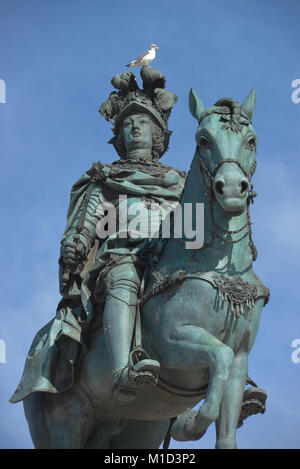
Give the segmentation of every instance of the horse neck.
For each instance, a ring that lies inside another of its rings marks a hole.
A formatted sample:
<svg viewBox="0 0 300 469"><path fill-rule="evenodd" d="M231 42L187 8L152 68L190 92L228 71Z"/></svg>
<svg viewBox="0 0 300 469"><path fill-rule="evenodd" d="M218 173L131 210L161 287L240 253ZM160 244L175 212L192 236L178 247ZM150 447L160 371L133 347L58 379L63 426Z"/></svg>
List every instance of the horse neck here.
<svg viewBox="0 0 300 469"><path fill-rule="evenodd" d="M205 183L199 164L199 156L196 150L190 169L181 201L183 215L184 213L184 203L190 203L194 204L199 203L204 203L204 246L199 249L186 249L186 239L176 239L172 237L167 241L161 258L159 264L159 270L164 271L170 270L170 264L173 270L181 267L189 270L214 271L226 274L242 274L250 270L252 266L252 252L250 246L250 222L247 209L240 215L232 217L228 216L222 212L216 201L210 201L210 192Z"/></svg>

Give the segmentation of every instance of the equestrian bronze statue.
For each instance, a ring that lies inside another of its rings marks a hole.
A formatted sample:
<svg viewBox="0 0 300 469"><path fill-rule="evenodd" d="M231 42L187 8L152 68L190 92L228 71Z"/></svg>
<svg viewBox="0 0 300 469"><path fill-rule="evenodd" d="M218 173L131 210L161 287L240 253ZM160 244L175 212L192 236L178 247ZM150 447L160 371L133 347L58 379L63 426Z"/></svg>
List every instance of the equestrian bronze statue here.
<svg viewBox="0 0 300 469"><path fill-rule="evenodd" d="M248 415L265 412L266 394L248 376L248 355L255 341L262 309L269 299L269 292L251 269L257 253L252 236L250 207L255 195L251 181L256 165L256 134L252 126L255 98L254 89L242 105L230 98L223 98L207 110L193 89L190 93L190 111L198 122L195 154L188 174L160 163L159 159L167 151L171 133L168 127L169 116L177 98L175 94L165 89L165 76L151 66L141 67L142 89L138 86L135 75L129 72L114 76L111 82L115 89L98 110L113 126L114 137L110 140L121 159L111 164L95 163L72 187L66 227L62 239L59 263L60 301L54 318L37 333L28 354L22 378L10 402L22 401L35 448L102 448L107 449L158 448L164 440L166 447L170 437L180 441L201 439L211 423L216 422L217 437L216 448L235 448L237 429ZM202 235L192 229L193 213L202 214ZM192 410L202 401L199 410ZM253 386L245 390L247 383Z"/></svg>

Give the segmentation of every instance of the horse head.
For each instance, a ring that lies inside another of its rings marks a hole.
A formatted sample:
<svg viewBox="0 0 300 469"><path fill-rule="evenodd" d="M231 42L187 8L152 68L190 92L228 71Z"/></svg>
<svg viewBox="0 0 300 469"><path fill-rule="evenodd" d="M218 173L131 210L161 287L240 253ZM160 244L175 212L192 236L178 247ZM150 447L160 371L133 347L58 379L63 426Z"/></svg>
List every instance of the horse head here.
<svg viewBox="0 0 300 469"><path fill-rule="evenodd" d="M256 148L257 136L252 126L251 122L255 106L255 92L253 88L242 105L231 98L223 98L217 101L214 106L205 109L204 104L192 88L189 96L189 106L191 114L196 118L199 124L195 135L197 147L196 151L199 158L199 162L205 183L209 189L211 198L217 202L223 212L228 215L240 215L245 209L252 195L250 182L256 166Z"/></svg>

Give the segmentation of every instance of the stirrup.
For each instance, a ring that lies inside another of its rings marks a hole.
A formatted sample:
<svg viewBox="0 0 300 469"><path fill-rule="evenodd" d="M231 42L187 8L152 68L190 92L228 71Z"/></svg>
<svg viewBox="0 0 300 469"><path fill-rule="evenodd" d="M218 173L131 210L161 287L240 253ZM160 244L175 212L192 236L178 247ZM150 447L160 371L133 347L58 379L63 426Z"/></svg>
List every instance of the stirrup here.
<svg viewBox="0 0 300 469"><path fill-rule="evenodd" d="M113 373L113 380L114 382L112 390L113 395L115 400L121 402L128 403L134 400L136 396L138 389L145 385L156 385L158 380L157 375L154 375L152 371L149 370L149 363L140 363L140 371L137 371L129 366L125 366L124 368ZM151 367L154 368L154 366L151 362ZM148 370L144 369L148 367Z"/></svg>
<svg viewBox="0 0 300 469"><path fill-rule="evenodd" d="M117 401L124 402L129 402L135 399L138 389L145 385L156 385L158 381L158 374L160 367L159 362L151 359L147 353L140 347L138 347L130 353L128 365L118 370L113 370L113 382L114 382L112 390L114 397Z"/></svg>
<svg viewBox="0 0 300 469"><path fill-rule="evenodd" d="M160 363L156 360L151 359L149 355L140 347L138 347L130 353L129 360L129 375L133 381L134 385L141 386L145 384L149 385L150 384L156 385L158 381L158 374L160 367Z"/></svg>

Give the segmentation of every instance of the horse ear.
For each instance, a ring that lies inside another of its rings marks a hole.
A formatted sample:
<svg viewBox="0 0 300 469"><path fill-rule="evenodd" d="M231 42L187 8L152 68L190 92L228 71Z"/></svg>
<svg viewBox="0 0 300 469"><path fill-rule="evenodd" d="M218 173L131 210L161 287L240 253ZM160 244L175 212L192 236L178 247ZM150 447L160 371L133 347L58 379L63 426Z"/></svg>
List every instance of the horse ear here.
<svg viewBox="0 0 300 469"><path fill-rule="evenodd" d="M189 108L191 113L193 117L199 121L202 113L205 109L205 107L202 101L197 94L193 88L191 88L189 96Z"/></svg>
<svg viewBox="0 0 300 469"><path fill-rule="evenodd" d="M251 121L253 116L256 102L256 94L254 89L252 89L248 96L242 105L241 108L244 113L249 119Z"/></svg>

